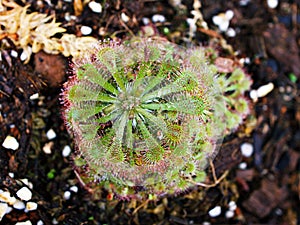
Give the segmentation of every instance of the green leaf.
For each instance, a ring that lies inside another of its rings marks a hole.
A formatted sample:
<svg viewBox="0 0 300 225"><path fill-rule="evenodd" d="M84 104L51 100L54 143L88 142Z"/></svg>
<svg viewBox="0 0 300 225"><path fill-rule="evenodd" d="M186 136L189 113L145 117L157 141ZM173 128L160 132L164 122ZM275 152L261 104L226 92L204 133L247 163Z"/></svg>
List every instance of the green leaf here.
<svg viewBox="0 0 300 225"><path fill-rule="evenodd" d="M121 72L123 68L120 66L119 65L121 60L119 55L117 54L120 54L117 50L110 47L104 47L100 49L97 56L98 56L98 60L104 65L105 65L110 72L117 84L121 89L123 91L125 91L126 90L124 82L121 76Z"/></svg>
<svg viewBox="0 0 300 225"><path fill-rule="evenodd" d="M119 110L115 110L111 112L107 115L103 116L98 119L97 120L98 123L106 123L110 121L112 121L119 116L121 115L119 114L123 113Z"/></svg>
<svg viewBox="0 0 300 225"><path fill-rule="evenodd" d="M164 132L165 132L167 128L167 126L164 120L161 118L157 116L155 116L146 110L140 107L137 107L135 110L142 115L148 120L152 123L157 127L161 129L163 133Z"/></svg>
<svg viewBox="0 0 300 225"><path fill-rule="evenodd" d="M70 113L71 118L77 121L85 121L89 118L101 112L105 106L103 106L85 105L86 106L82 106L75 108L71 108Z"/></svg>
<svg viewBox="0 0 300 225"><path fill-rule="evenodd" d="M96 124L80 124L79 126L81 130L82 134L83 137L87 140L92 140L97 136L97 132L99 128L100 127Z"/></svg>
<svg viewBox="0 0 300 225"><path fill-rule="evenodd" d="M108 81L109 76L110 76L107 71L105 71L102 69L98 70L94 65L90 64L85 64L79 68L77 73L79 79L83 79L86 78L93 83L97 84L103 88L104 89L117 96L118 94L118 90L111 84Z"/></svg>
<svg viewBox="0 0 300 225"><path fill-rule="evenodd" d="M164 149L163 148L152 135L144 123L140 118L138 122L138 127L140 130L144 140L148 149L145 156L145 160L150 163L154 163L160 160L164 153Z"/></svg>

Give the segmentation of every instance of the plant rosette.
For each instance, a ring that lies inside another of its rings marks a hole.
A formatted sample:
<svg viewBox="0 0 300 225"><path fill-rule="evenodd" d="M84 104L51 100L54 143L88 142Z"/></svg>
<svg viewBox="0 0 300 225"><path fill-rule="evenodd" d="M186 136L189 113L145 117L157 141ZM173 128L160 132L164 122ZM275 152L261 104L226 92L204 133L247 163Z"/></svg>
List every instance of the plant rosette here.
<svg viewBox="0 0 300 225"><path fill-rule="evenodd" d="M249 89L250 81L242 70L238 68L230 74L218 74L216 66L207 61L207 52L205 48L197 47L190 49L185 49L167 41L158 39L134 39L128 42L120 43L112 41L99 42L96 46L77 58L72 66L74 75L65 83L62 95L63 113L69 132L73 135L78 154L75 164L82 179L87 185L101 187L123 199L137 198L138 199L153 198L180 193L195 186L195 182L202 182L205 178L205 169L208 164L208 160L216 155L225 132L236 128L249 111L247 102L244 96L244 92Z"/></svg>

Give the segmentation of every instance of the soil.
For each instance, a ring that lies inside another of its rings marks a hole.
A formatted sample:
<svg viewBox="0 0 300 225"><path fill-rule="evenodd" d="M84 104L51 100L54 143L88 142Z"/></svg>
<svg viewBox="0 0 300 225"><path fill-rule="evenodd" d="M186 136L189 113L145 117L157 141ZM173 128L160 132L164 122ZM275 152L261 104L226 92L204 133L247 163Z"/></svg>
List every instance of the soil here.
<svg viewBox="0 0 300 225"><path fill-rule="evenodd" d="M71 33L81 36L80 27L85 24L93 29L91 35L100 40L106 38L127 39L134 35L151 33L165 37L178 44L186 46L195 45L217 45L224 57L234 57L245 61L245 69L253 80L252 89L256 89L271 82L275 85L272 91L255 102L249 97L251 104L251 114L237 131L225 138L221 148L213 163L215 170L208 168L208 183L213 183L213 172L219 177L226 175L215 187L208 188L200 187L177 196L169 196L154 202L150 201L121 201L101 190L97 192L84 187L73 170L72 159L74 152L73 142L66 130L61 115L60 94L63 82L67 79L71 59L58 55L51 55L41 52L33 55L29 63L25 64L18 58L11 55L12 50L22 53L10 40L10 47L1 47L0 76L0 143L2 144L7 136L15 137L19 144L17 151L0 146L0 189L18 198L17 191L25 185L32 191L31 201L39 204L36 210L26 211L13 208L0 220L0 224L13 224L24 221L32 221L26 224L65 224L69 225L90 224L256 224L278 224L295 225L300 223L300 102L299 91L300 68L299 47L300 43L299 20L299 1L281 0L278 6L273 9L268 6L267 1L256 0L248 1L209 1L201 1L200 13L210 29L203 29L198 25L193 37L189 36L189 28L186 22L187 18L193 18L193 3L199 1L181 0L181 5L176 6L176 1L145 0L141 1L117 0L98 1L102 4L102 13L95 13L85 4L81 10L78 6L82 1L16 1L19 5L30 4L29 11L55 15L56 20ZM212 18L216 15L230 9L235 13L229 24L236 32L233 37L219 31ZM240 148L243 143L252 143L255 152L249 157L242 156ZM164 15L165 21L153 22L146 26L143 22L143 17L152 20L154 14ZM61 154L65 146L70 146L73 152L66 157ZM221 206L221 213L214 217L210 210ZM66 14L78 16L71 23L65 20ZM56 135L52 140L47 137L48 130L53 130ZM124 20L124 14L129 17L129 21ZM31 97L38 92L38 98Z"/></svg>

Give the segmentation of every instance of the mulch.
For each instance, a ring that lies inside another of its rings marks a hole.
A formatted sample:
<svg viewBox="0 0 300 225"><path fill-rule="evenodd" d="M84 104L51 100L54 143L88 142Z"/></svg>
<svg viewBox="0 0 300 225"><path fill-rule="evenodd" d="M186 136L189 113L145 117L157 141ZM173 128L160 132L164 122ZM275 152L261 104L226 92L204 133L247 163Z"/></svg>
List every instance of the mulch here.
<svg viewBox="0 0 300 225"><path fill-rule="evenodd" d="M300 109L299 80L300 76L299 39L300 3L296 1L281 1L275 9L268 8L266 1L252 0L245 6L241 6L239 1L202 1L201 13L211 29L205 31L199 28L189 44L186 19L192 17L193 1L184 0L178 9L169 1L148 0L142 1L116 0L102 1L102 14L93 13L86 5L82 10L74 8L76 2L62 1L37 1L27 0L31 11L50 14L54 14L56 18L68 32L81 36L80 28L83 24L94 29L91 35L101 40L109 37L123 39L128 39L133 34L143 33L151 31L181 45L206 45L216 41L223 56L233 55L224 46L224 40L234 48L235 57L248 60L244 67L253 80L252 88L256 89L265 84L272 82L275 86L272 92L254 102L249 98L251 105L251 115L237 131L225 138L221 148L213 163L218 178L227 171L228 175L216 187L208 188L199 187L177 196L166 197L155 202L147 201L120 201L100 190L86 190L75 175L72 165L72 154L67 157L62 156L62 150L66 145L74 149L72 140L65 128L61 115L60 95L62 84L67 79L69 70L68 63L72 60L59 55L51 55L41 52L33 55L31 61L25 65L20 59L11 56L11 50L22 52L12 44L9 48L1 48L0 75L0 144L9 135L15 137L19 143L19 148L15 151L0 147L0 190L7 190L14 195L24 184L19 180L27 178L32 185L33 201L39 204L37 210L26 212L14 209L3 217L1 224L13 224L17 222L30 220L34 224L41 220L45 224L228 224L300 224ZM224 33L220 33L212 21L212 17L231 8L235 15L229 25L237 31L235 37L229 37ZM165 16L165 22L151 23L151 27L146 27L142 21L146 17L151 19L156 13ZM240 147L244 142L253 143L254 152L252 156L246 157L241 154ZM207 213L216 206L221 206L222 212L218 217L212 217ZM234 216L229 219L226 215L231 201L236 202ZM45 134L51 129L55 131L56 137L50 141ZM71 22L65 20L65 14L77 15L77 19ZM212 169L208 168L208 182L213 182ZM123 12L131 19L126 24L122 19ZM30 96L39 92L39 98L30 100ZM68 190L72 196L68 199L64 196ZM45 146L50 146L50 153L45 153ZM241 163L246 163L248 168L240 168ZM75 186L79 188L78 192L70 190Z"/></svg>

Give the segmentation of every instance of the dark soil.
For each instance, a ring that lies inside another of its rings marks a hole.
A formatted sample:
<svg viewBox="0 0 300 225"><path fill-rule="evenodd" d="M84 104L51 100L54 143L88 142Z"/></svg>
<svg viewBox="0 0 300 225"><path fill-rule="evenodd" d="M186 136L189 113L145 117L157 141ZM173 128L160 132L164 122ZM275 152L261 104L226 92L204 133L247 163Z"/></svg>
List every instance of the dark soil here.
<svg viewBox="0 0 300 225"><path fill-rule="evenodd" d="M70 225L89 224L272 224L300 225L300 98L299 94L300 64L299 51L300 39L299 24L300 18L298 1L281 0L279 5L274 9L270 9L265 1L252 0L245 6L241 6L239 0L225 1L202 1L201 12L210 29L205 30L198 27L193 38L189 39L186 18L192 18L193 0L183 0L181 8L172 6L171 1L147 0L140 1L120 0L100 1L103 8L101 14L93 13L87 5L80 11L74 11L74 5L81 1L68 2L59 0L51 1L36 1L28 0L29 10L53 15L69 32L80 36L80 26L86 25L94 29L91 35L99 39L110 38L129 39L133 34L144 33L150 26L154 33L182 45L217 45L224 57L248 58L245 68L253 80L252 88L256 89L270 82L275 86L272 92L252 103L251 115L235 133L226 137L219 153L213 163L218 177L228 172L227 176L217 185L211 188L197 188L181 195L164 198L156 202L120 201L104 192L85 189L73 170L72 155L63 158L62 151L67 144L74 150L73 143L65 128L61 117L60 90L69 73L68 62L72 59L57 55L49 55L41 52L32 56L31 61L25 65L19 59L11 56L11 50L23 52L11 43L10 47L1 48L0 75L0 143L2 144L7 136L16 137L20 147L15 151L0 147L0 189L9 192L16 197L16 193L24 184L21 179L27 178L32 185L32 201L38 203L38 209L27 212L15 209L5 215L0 224L14 224L18 222L30 220L33 225L42 220L44 224L66 224ZM235 13L229 25L237 31L235 37L229 37L224 33L220 33L212 21L213 16L229 9ZM150 18L155 14L165 15L165 22L152 23L146 28L142 21L143 16ZM253 143L254 153L249 157L241 156L240 145L245 142ZM237 206L231 219L226 217L230 201L236 202ZM218 217L211 217L207 212L217 206L221 206L222 212ZM77 14L77 19L71 23L64 20L66 13ZM50 141L46 134L52 128L57 136ZM208 168L208 183L212 182L212 169ZM125 23L121 17L123 12L131 19ZM247 162L247 169L239 169L240 162ZM224 39L234 50L234 55L224 44ZM39 99L30 100L30 96L39 92ZM66 191L71 191L70 199L63 198ZM51 152L45 153L45 146L50 146ZM78 192L72 190L73 185L78 187ZM20 4L25 4L16 0Z"/></svg>

